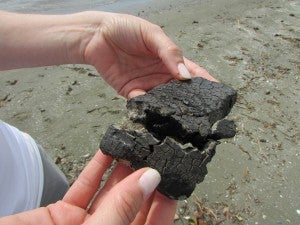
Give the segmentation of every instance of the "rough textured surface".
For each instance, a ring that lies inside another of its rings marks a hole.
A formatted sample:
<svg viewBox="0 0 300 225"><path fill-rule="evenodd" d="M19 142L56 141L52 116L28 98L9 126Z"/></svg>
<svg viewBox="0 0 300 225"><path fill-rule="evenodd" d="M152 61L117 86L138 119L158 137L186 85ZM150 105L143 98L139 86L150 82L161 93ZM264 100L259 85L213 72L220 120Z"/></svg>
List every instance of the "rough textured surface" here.
<svg viewBox="0 0 300 225"><path fill-rule="evenodd" d="M112 126L108 129L101 142L100 147L104 153L113 156L114 158L128 160L133 168L137 169L147 166L157 169L161 174L162 180L158 188L160 192L173 199L183 199L189 197L193 191L196 184L202 181L207 173L206 165L210 161L214 154L218 139L232 137L235 135L235 127L234 122L222 119L228 114L236 99L236 92L231 88L223 84L213 82L200 78L195 78L188 81L173 81L167 84L159 86L150 91L145 95L134 98L128 101L127 106L129 112L129 116L133 123L129 127L127 123L126 128L117 128ZM147 129L132 129L135 123L141 124Z"/></svg>
<svg viewBox="0 0 300 225"><path fill-rule="evenodd" d="M174 81L166 85L162 85L152 90L145 95L134 98L128 101L127 107L130 112L130 116L133 121L141 123L149 130L162 138L166 136L174 137L183 143L190 142L197 146L202 146L203 142L211 132L211 126L217 121L223 118L228 114L236 99L236 92L231 88L222 84L210 81L200 78L195 78L186 82Z"/></svg>
<svg viewBox="0 0 300 225"><path fill-rule="evenodd" d="M159 191L169 197L175 199L182 199L187 197L191 194L195 187L196 183L201 182L207 173L206 165L211 159L215 152L216 142L212 140L206 143L206 146L200 151L196 148L190 145L184 146L181 145L172 138L168 137L161 141L155 138L149 132L139 132L120 129L110 126L101 143L101 148L104 153L109 154L116 158L128 160L135 169L146 167L156 168L162 174L162 180L158 188Z"/></svg>

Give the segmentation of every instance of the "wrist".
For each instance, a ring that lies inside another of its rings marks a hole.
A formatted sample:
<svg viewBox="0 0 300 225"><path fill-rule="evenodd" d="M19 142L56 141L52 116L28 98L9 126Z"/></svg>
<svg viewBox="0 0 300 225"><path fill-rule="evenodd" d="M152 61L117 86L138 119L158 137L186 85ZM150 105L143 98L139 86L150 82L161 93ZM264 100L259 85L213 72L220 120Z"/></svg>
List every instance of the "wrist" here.
<svg viewBox="0 0 300 225"><path fill-rule="evenodd" d="M19 14L0 11L0 60L0 69L10 69L26 67L47 66L52 65L67 64L88 63L85 59L85 48L89 42L100 28L104 15L100 12L84 12L66 15L49 15Z"/></svg>
<svg viewBox="0 0 300 225"><path fill-rule="evenodd" d="M66 60L69 63L87 64L91 64L86 56L86 48L93 38L96 35L100 32L103 21L106 13L100 12L87 11L70 15L70 20L72 24L65 25L65 28L59 28L64 34L63 36L65 37L64 41Z"/></svg>

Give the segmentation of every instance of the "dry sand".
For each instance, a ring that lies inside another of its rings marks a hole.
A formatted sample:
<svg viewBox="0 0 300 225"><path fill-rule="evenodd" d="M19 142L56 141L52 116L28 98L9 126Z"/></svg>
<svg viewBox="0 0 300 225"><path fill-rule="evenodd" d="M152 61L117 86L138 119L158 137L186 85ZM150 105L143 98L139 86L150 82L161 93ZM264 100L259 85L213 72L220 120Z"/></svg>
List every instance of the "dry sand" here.
<svg viewBox="0 0 300 225"><path fill-rule="evenodd" d="M230 116L238 124L238 133L235 138L227 141L218 146L217 152L208 169L209 173L203 183L199 184L192 197L187 201L180 202L178 208L178 220L175 224L188 224L188 217L192 218L198 201L198 215L202 224L215 224L224 219L220 224L299 224L300 216L299 142L300 138L299 94L300 54L300 2L285 0L262 1L256 0L203 0L199 1L178 1L163 7L148 6L143 10L135 13L161 26L182 49L186 56L204 67L219 80L235 88L238 92L238 100ZM97 76L93 68L80 65L66 65L53 67L7 71L0 73L0 118L5 121L31 134L46 150L72 181L97 149L99 141L109 124L119 122L125 114L125 99L121 98Z"/></svg>

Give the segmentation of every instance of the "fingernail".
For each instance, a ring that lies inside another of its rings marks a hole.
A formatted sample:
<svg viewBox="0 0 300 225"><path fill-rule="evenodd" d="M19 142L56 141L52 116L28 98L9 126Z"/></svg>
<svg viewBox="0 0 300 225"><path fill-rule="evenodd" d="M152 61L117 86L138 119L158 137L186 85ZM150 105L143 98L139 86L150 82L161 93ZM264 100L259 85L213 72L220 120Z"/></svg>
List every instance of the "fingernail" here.
<svg viewBox="0 0 300 225"><path fill-rule="evenodd" d="M153 192L160 182L161 178L161 177L158 171L150 168L141 176L139 180L139 184L143 192L144 198L146 198Z"/></svg>
<svg viewBox="0 0 300 225"><path fill-rule="evenodd" d="M191 79L191 76L188 70L184 64L183 63L179 63L178 66L178 70L181 77L185 79Z"/></svg>

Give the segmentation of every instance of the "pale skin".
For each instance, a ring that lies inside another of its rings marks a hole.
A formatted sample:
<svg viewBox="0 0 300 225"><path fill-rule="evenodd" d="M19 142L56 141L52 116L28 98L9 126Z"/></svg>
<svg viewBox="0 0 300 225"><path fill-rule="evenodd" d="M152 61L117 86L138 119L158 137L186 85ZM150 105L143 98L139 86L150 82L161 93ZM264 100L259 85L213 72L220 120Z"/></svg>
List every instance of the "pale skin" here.
<svg viewBox="0 0 300 225"><path fill-rule="evenodd" d="M107 182L95 199L89 209L87 209L90 202L97 191L103 174L108 168L113 160L110 157L106 156L99 150L74 183L61 201L51 205L11 216L0 218L0 225L20 224L29 225L40 224L49 225L60 224L69 225L83 224L124 225L131 224L135 225L140 224L172 224L176 202L165 197L157 192L150 194L154 191L152 189L146 197L143 193L142 189L139 187L138 182L142 174L149 169L145 168L138 170L133 173L126 165L118 164Z"/></svg>
<svg viewBox="0 0 300 225"><path fill-rule="evenodd" d="M160 27L140 18L129 15L101 12L87 12L65 15L38 15L18 14L0 11L0 70L5 70L19 68L67 64L86 64L93 65L105 80L109 84L121 95L128 98L143 94L159 84L168 82L173 79L189 79L196 76L201 76L210 80L216 81L206 70L184 57L178 47L165 34ZM99 224L135 224L172 224L176 206L176 202L167 198L154 190L156 186L149 189L146 195L140 180L146 183L153 184L153 178L141 179L150 168L144 168L134 172L125 165L117 164L113 172L89 209L87 208L98 189L103 174L111 164L112 159L98 151L92 160L84 170L65 196L63 200L45 207L7 217L0 218L0 224Z"/></svg>

